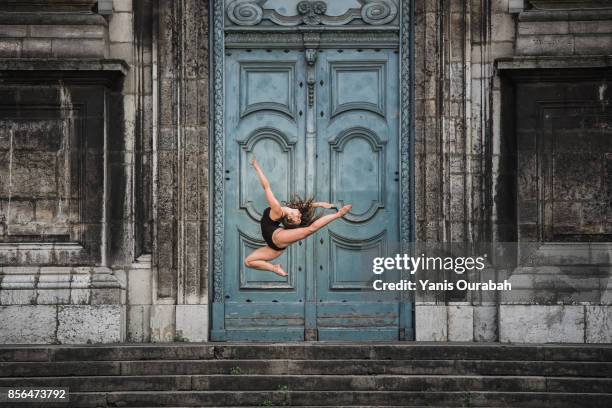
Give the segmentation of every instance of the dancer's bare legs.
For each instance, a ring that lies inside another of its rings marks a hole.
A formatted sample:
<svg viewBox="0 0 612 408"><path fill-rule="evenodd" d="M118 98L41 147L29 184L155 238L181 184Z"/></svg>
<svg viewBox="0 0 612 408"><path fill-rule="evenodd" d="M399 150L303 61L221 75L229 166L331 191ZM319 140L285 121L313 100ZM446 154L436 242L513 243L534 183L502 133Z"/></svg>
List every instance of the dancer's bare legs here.
<svg viewBox="0 0 612 408"><path fill-rule="evenodd" d="M281 265L276 265L269 262L279 257L282 253L282 251L278 251L273 249L268 246L266 246L256 250L247 256L244 262L246 267L254 269L272 272L283 277L288 275L282 268Z"/></svg>
<svg viewBox="0 0 612 408"><path fill-rule="evenodd" d="M330 223L346 215L351 209L353 205L346 205L336 213L327 215L320 218L307 227L291 229L278 229L274 232L273 237L274 244L283 248L296 242L304 239L313 234Z"/></svg>

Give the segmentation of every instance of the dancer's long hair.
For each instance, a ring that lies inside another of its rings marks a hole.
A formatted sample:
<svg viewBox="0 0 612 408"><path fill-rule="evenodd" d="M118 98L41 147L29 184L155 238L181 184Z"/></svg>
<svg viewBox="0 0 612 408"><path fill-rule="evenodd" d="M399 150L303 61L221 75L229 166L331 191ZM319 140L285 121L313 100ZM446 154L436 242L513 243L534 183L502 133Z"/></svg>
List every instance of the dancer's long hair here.
<svg viewBox="0 0 612 408"><path fill-rule="evenodd" d="M298 195L293 195L289 201L283 202L285 206L299 210L301 214L301 221L299 225L290 223L285 215L281 220L281 221L285 228L290 229L308 226L321 217L321 215L313 205L314 199L313 197L307 198L303 198Z"/></svg>

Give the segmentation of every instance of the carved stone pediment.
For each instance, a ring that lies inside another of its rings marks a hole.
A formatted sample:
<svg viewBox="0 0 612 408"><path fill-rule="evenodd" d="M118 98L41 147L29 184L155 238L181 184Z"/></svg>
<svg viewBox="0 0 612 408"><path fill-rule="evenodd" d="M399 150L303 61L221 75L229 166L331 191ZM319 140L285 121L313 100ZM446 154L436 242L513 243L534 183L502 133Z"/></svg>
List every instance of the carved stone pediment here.
<svg viewBox="0 0 612 408"><path fill-rule="evenodd" d="M612 9L612 3L608 0L528 0L530 10L531 9L538 10L581 10L604 9Z"/></svg>
<svg viewBox="0 0 612 408"><path fill-rule="evenodd" d="M229 0L226 9L226 25L245 26L254 26L259 25L292 27L301 25L312 26L339 26L359 24L363 25L378 26L390 24L398 25L398 9L397 0L288 0L284 1L274 0Z"/></svg>
<svg viewBox="0 0 612 408"><path fill-rule="evenodd" d="M0 2L0 11L34 12L45 12L49 11L56 12L91 12L98 2L97 0L4 0Z"/></svg>

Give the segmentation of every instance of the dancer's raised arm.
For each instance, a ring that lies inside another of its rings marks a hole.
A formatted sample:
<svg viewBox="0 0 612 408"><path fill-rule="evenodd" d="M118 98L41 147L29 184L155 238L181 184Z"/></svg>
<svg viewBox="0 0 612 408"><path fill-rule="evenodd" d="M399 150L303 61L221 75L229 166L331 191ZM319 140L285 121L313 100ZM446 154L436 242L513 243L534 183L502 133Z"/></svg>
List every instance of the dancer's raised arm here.
<svg viewBox="0 0 612 408"><path fill-rule="evenodd" d="M269 182L264 174L257 161L254 154L251 163L255 170L259 180L264 190L266 197L266 199L270 207L270 218L274 220L280 219L283 215L282 207L278 201L275 197L271 189Z"/></svg>

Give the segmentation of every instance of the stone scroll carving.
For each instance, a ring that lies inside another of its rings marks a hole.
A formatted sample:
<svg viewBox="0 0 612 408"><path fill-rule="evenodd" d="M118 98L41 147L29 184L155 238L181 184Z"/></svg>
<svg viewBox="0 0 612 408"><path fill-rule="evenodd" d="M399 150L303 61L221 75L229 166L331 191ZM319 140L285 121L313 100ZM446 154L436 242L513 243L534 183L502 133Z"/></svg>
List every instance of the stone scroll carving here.
<svg viewBox="0 0 612 408"><path fill-rule="evenodd" d="M394 0L358 0L360 8L350 8L340 15L328 15L328 2L320 0L304 0L297 3L295 15L285 15L272 8L266 8L266 0L232 0L227 7L227 18L234 24L240 26L255 26L265 20L280 26L296 26L301 25L314 26L318 25L333 26L347 25L355 20L359 20L368 25L385 25L395 20L398 14L398 7Z"/></svg>

